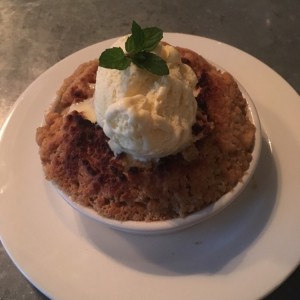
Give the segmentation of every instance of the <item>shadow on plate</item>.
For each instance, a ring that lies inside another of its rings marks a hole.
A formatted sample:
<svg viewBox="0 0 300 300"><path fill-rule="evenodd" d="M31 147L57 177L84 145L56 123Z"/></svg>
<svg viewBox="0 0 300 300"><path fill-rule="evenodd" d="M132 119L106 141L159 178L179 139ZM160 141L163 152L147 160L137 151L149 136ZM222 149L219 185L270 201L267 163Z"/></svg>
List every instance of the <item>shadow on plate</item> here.
<svg viewBox="0 0 300 300"><path fill-rule="evenodd" d="M146 273L174 276L183 274L212 273L226 274L233 271L241 262L249 247L258 239L270 220L277 198L278 174L276 162L267 139L264 135L262 142L262 150L260 160L252 179L245 190L232 204L217 215L193 227L177 232L155 236L144 236L121 232L107 227L76 212L76 221L78 225L78 229L87 240L100 251L128 267Z"/></svg>

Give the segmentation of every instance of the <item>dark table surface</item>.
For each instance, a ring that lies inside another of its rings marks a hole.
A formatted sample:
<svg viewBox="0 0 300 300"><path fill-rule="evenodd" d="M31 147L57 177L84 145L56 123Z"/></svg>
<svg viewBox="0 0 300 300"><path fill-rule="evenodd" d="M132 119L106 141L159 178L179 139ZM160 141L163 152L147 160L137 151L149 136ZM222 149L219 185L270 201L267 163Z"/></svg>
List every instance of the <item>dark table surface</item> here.
<svg viewBox="0 0 300 300"><path fill-rule="evenodd" d="M171 1L167 0L154 0L148 1L126 0L122 1L112 0L89 1L77 0L35 0L31 1L17 0L0 0L0 70L1 74L0 79L0 127L13 104L24 89L45 70L68 55L82 48L103 40L128 33L133 18L144 26L158 26L167 32L177 32L197 35L215 39L234 46L249 53L268 65L278 73L299 93L300 89L300 0L268 0L262 1L232 0L224 1L212 0L208 1L186 0ZM28 282L14 265L0 243L0 299L47 299ZM300 267L293 274L265 299L300 299Z"/></svg>

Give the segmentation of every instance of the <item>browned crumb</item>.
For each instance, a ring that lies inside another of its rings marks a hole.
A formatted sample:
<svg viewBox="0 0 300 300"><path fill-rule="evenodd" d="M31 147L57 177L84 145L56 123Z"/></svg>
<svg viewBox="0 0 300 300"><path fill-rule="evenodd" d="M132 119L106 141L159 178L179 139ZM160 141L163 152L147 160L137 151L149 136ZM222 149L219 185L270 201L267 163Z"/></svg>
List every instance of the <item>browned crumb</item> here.
<svg viewBox="0 0 300 300"><path fill-rule="evenodd" d="M62 86L57 93L60 100L59 104L63 107L66 107L70 105L75 102L79 102L85 99L89 98L93 96L94 90L93 86L96 81L96 74L98 66L98 60L94 60L89 62L81 64L70 77L66 78Z"/></svg>

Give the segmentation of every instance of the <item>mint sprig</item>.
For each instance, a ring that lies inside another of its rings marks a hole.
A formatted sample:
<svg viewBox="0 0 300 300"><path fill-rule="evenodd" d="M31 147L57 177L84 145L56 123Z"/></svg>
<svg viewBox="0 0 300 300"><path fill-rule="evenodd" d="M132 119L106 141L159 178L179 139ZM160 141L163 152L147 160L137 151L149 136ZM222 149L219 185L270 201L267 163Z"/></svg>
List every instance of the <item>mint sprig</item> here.
<svg viewBox="0 0 300 300"><path fill-rule="evenodd" d="M126 54L120 47L114 47L106 50L100 55L99 62L99 66L112 69L125 70L132 62L140 68L145 69L154 74L162 76L169 74L169 70L165 61L157 55L151 52L153 50L157 47L163 36L162 30L156 27L151 27L142 29L135 21L132 21L131 34L127 39L125 43Z"/></svg>

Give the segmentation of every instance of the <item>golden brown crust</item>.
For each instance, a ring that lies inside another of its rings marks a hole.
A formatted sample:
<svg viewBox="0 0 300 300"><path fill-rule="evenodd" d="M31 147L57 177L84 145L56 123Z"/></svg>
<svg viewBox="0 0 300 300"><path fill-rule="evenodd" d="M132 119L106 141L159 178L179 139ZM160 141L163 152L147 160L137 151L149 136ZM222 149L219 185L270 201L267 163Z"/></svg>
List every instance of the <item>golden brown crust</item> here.
<svg viewBox="0 0 300 300"><path fill-rule="evenodd" d="M183 63L187 64L193 69L197 76L197 78L201 78L202 74L209 71L214 70L214 67L210 64L200 55L193 51L192 50L180 47L176 47L176 48L179 52L181 56L181 59Z"/></svg>
<svg viewBox="0 0 300 300"><path fill-rule="evenodd" d="M102 216L119 220L140 220L153 221L185 216L200 209L217 200L236 185L248 168L252 158L251 153L254 140L255 129L246 116L247 110L246 102L232 77L227 73L222 74L195 53L183 48L178 48L184 62L193 68L199 79L200 95L196 98L199 109L196 123L193 128L193 134L203 137L182 153L165 157L156 162L143 163L131 160L124 154L115 157L108 146L106 137L101 127L86 120L77 111L65 116L59 113L49 113L46 117L45 125L37 129L36 139L39 146L41 159L47 179L52 181L75 201L84 205L93 207ZM85 83L94 81L97 67L96 61L81 66L64 84L58 94L66 105L78 101L76 90L82 89L82 98L90 97L90 87Z"/></svg>
<svg viewBox="0 0 300 300"><path fill-rule="evenodd" d="M66 107L70 105L75 102L79 102L85 99L92 97L94 91L93 86L96 81L96 73L98 66L98 60L93 60L86 63L81 64L70 77L66 78L63 83L62 87L58 90L57 95L60 100L59 104L60 103L62 107Z"/></svg>

